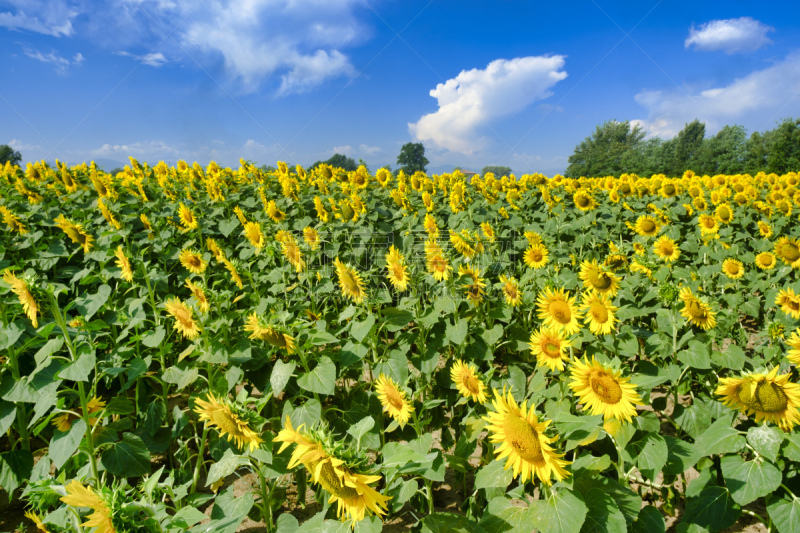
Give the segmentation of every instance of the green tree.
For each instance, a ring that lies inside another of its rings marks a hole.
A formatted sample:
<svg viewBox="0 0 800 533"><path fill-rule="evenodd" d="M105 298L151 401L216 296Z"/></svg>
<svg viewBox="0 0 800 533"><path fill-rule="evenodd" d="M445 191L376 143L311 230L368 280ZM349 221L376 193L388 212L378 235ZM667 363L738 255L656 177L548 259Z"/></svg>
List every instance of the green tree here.
<svg viewBox="0 0 800 533"><path fill-rule="evenodd" d="M510 176L512 173L512 168L505 166L486 166L481 170L481 174L484 175L490 172L494 174L498 178L505 176Z"/></svg>
<svg viewBox="0 0 800 533"><path fill-rule="evenodd" d="M724 127L714 136L704 140L700 149L695 156L690 168L697 173L712 176L718 174L735 174L744 172L747 139L745 127L738 125Z"/></svg>
<svg viewBox="0 0 800 533"><path fill-rule="evenodd" d="M332 157L325 161L317 161L308 168L312 169L322 164L326 164L336 168L341 168L347 171L355 171L358 167L358 165L353 158L341 154L336 153Z"/></svg>
<svg viewBox="0 0 800 533"><path fill-rule="evenodd" d="M15 151L11 146L7 145L0 145L0 165L5 165L6 162L10 162L12 166L13 165L19 165L22 161L22 157L19 151Z"/></svg>
<svg viewBox="0 0 800 533"><path fill-rule="evenodd" d="M792 171L800 170L800 119L796 119L786 118L773 132L772 143L767 158L767 167L770 172L774 172L780 174Z"/></svg>
<svg viewBox="0 0 800 533"><path fill-rule="evenodd" d="M753 132L747 141L745 149L745 158L744 171L752 175L754 175L761 171L768 171L768 165L767 161L774 143L775 131L771 130L763 133L759 132Z"/></svg>
<svg viewBox="0 0 800 533"><path fill-rule="evenodd" d="M676 137L674 166L670 170L672 175L680 175L686 170L692 168L698 154L702 148L705 135L705 124L696 119L690 123L686 124Z"/></svg>
<svg viewBox="0 0 800 533"><path fill-rule="evenodd" d="M641 142L632 149L624 152L621 158L622 168L628 173L634 173L641 176L650 176L663 172L666 164L671 162L673 150L665 147L666 142L657 137L655 137ZM668 153L670 157L666 157Z"/></svg>
<svg viewBox="0 0 800 533"><path fill-rule="evenodd" d="M571 177L588 176L602 176L617 175L629 171L622 166L626 152L635 151L642 142L645 134L641 127L637 125L632 128L629 121L619 122L614 119L597 126L595 131L592 135L576 146L574 153L568 158L569 165L566 170L566 174Z"/></svg>
<svg viewBox="0 0 800 533"><path fill-rule="evenodd" d="M408 142L402 146L396 162L406 174L411 174L417 171L425 172L426 167L430 162L425 156L425 150L422 143L412 143Z"/></svg>

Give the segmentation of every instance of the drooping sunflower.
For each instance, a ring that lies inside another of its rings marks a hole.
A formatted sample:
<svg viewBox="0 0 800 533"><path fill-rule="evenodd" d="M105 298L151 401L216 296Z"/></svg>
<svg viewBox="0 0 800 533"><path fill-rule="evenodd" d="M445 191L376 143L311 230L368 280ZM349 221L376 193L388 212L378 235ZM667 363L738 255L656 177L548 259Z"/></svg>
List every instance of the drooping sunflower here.
<svg viewBox="0 0 800 533"><path fill-rule="evenodd" d="M444 281L448 280L453 269L449 263L441 247L433 238L425 242L426 267L429 273L438 281Z"/></svg>
<svg viewBox="0 0 800 533"><path fill-rule="evenodd" d="M39 309L35 298L30 288L29 282L24 279L16 277L11 270L7 269L3 273L3 281L7 284L11 286L11 290L17 297L19 302L22 306L24 312L31 322L34 328L38 328L38 320L37 316Z"/></svg>
<svg viewBox="0 0 800 533"><path fill-rule="evenodd" d="M180 251L179 259L182 265L193 274L201 274L206 270L207 264L206 262L199 253L191 249L187 248Z"/></svg>
<svg viewBox="0 0 800 533"><path fill-rule="evenodd" d="M800 319L800 295L796 294L792 288L788 288L786 289L782 289L776 297L775 304L779 306L784 313L795 319Z"/></svg>
<svg viewBox="0 0 800 533"><path fill-rule="evenodd" d="M298 244L294 237L290 233L288 236L280 241L282 253L287 260L294 268L297 273L302 272L305 268L305 262L302 257L302 253Z"/></svg>
<svg viewBox="0 0 800 533"><path fill-rule="evenodd" d="M195 283L188 279L187 278L185 285L191 292L197 302L198 310L202 313L207 313L210 309L210 303L205 292L203 287L199 284Z"/></svg>
<svg viewBox="0 0 800 533"><path fill-rule="evenodd" d="M256 450L264 441L251 425L254 417L254 413L230 402L222 397L218 398L212 393L208 393L206 401L196 397L194 410L199 416L199 420L207 422L207 426L218 430L221 436L226 438L230 442L235 442L239 448L249 447L251 452Z"/></svg>
<svg viewBox="0 0 800 533"><path fill-rule="evenodd" d="M769 238L773 233L772 226L771 228L770 224L764 221L758 221L758 226L759 232L762 237Z"/></svg>
<svg viewBox="0 0 800 533"><path fill-rule="evenodd" d="M577 359L570 365L571 377L570 387L584 405L584 409L589 409L593 415L602 414L605 420L614 418L622 422L631 422L632 417L636 415L636 405L643 405L642 401L633 384L629 383L629 378L621 378L621 371L616 371L601 364L592 356L591 361L585 359Z"/></svg>
<svg viewBox="0 0 800 533"><path fill-rule="evenodd" d="M622 254L618 253L612 253L607 256L605 260L604 265L614 271L618 270L624 267L628 264L628 260L626 256Z"/></svg>
<svg viewBox="0 0 800 533"><path fill-rule="evenodd" d="M363 282L359 273L352 267L343 263L336 256L334 263L336 270L339 284L342 295L352 300L356 303L361 303L366 297L366 293L363 286Z"/></svg>
<svg viewBox="0 0 800 533"><path fill-rule="evenodd" d="M197 219L194 215L190 208L189 208L181 202L178 209L179 218L185 230L198 229L199 223Z"/></svg>
<svg viewBox="0 0 800 533"><path fill-rule="evenodd" d="M698 222L702 235L711 235L716 234L719 230L719 222L715 216L711 215L703 214L699 214Z"/></svg>
<svg viewBox="0 0 800 533"><path fill-rule="evenodd" d="M582 300L582 304L580 309L584 312L584 321L589 327L590 331L596 335L601 335L610 334L615 328L616 319L615 314L617 308L611 304L607 297L601 294L595 293L584 293Z"/></svg>
<svg viewBox="0 0 800 533"><path fill-rule="evenodd" d="M93 512L87 516L88 520L81 525L86 528L96 527L96 533L116 533L112 520L112 512L107 502L89 486L84 487L79 481L74 480L65 486L67 494L59 500L75 508L84 507L90 508Z"/></svg>
<svg viewBox="0 0 800 533"><path fill-rule="evenodd" d="M571 346L571 342L559 329L543 327L531 334L529 344L531 352L537 358L537 366L545 366L554 371L558 368L559 372L564 370L564 362L569 360L569 356L566 350Z"/></svg>
<svg viewBox="0 0 800 533"><path fill-rule="evenodd" d="M538 269L544 267L548 261L549 251L545 245L541 243L530 243L524 254L524 261L527 266L534 269Z"/></svg>
<svg viewBox="0 0 800 533"><path fill-rule="evenodd" d="M659 239L656 240L653 247L655 254L659 256L664 261L668 263L676 261L679 257L681 252L675 241L663 234Z"/></svg>
<svg viewBox="0 0 800 533"><path fill-rule="evenodd" d="M606 270L598 264L597 260L584 260L581 264L579 276L583 283L585 288L594 292L612 297L617 293L620 281L618 277L613 273Z"/></svg>
<svg viewBox="0 0 800 533"><path fill-rule="evenodd" d="M319 248L320 243L320 239L318 231L314 228L309 226L304 228L303 232L304 236L304 240L311 250L315 250Z"/></svg>
<svg viewBox="0 0 800 533"><path fill-rule="evenodd" d="M264 323L257 313L253 312L248 317L243 330L251 333L249 339L258 339L263 340L276 347L286 349L287 353L293 354L295 350L295 338L282 331L276 326Z"/></svg>
<svg viewBox="0 0 800 533"><path fill-rule="evenodd" d="M757 255L755 259L755 263L758 268L762 270L771 270L776 266L777 260L776 256L771 252L762 252Z"/></svg>
<svg viewBox="0 0 800 533"><path fill-rule="evenodd" d="M786 355L787 359L792 363L796 365L800 365L800 328L795 330L785 342L789 348Z"/></svg>
<svg viewBox="0 0 800 533"><path fill-rule="evenodd" d="M406 392L399 387L399 385L390 378L381 373L375 384L376 393L383 407L383 411L386 412L403 427L408 421L414 408L410 401L406 398Z"/></svg>
<svg viewBox="0 0 800 533"><path fill-rule="evenodd" d="M502 291L507 304L512 307L520 306L521 302L521 294L518 282L514 277L508 277L501 273L499 280L503 284Z"/></svg>
<svg viewBox="0 0 800 533"><path fill-rule="evenodd" d="M800 241L797 239L784 236L779 238L775 245L775 255L781 259L786 264L794 268L800 268Z"/></svg>
<svg viewBox="0 0 800 533"><path fill-rule="evenodd" d="M736 377L722 378L714 394L723 396L722 402L731 407L742 411L748 415L755 414L757 424L763 421L772 422L785 431L791 431L795 425L800 423L800 385L789 382L790 374L776 375L780 368L777 366L766 375L758 373Z"/></svg>
<svg viewBox="0 0 800 533"><path fill-rule="evenodd" d="M266 212L269 217L273 222L278 223L285 219L285 213L278 209L276 204L274 200L270 200L266 207Z"/></svg>
<svg viewBox="0 0 800 533"><path fill-rule="evenodd" d="M741 261L734 259L728 258L723 261L722 267L722 271L728 278L733 279L740 279L744 274L744 267Z"/></svg>
<svg viewBox="0 0 800 533"><path fill-rule="evenodd" d="M61 432L65 432L69 431L73 423L81 417L71 412L64 412L53 418L52 425ZM106 407L106 402L97 397L92 397L87 403L87 411L91 414L101 411ZM96 417L92 418L89 418L89 424L93 427L96 423L98 419ZM82 413L82 408L78 406L75 410Z"/></svg>
<svg viewBox="0 0 800 533"><path fill-rule="evenodd" d="M243 289L243 282L238 272L237 263L233 262L236 260L228 260L227 258L223 258L223 263L230 274L232 281L237 285L239 289Z"/></svg>
<svg viewBox="0 0 800 533"><path fill-rule="evenodd" d="M580 328L578 321L580 314L577 309L575 303L576 297L570 297L568 292L563 289L555 289L547 288L537 297L538 317L544 321L545 325L562 331L567 335L571 335L578 332Z"/></svg>
<svg viewBox="0 0 800 533"><path fill-rule="evenodd" d="M60 215L53 221L73 242L82 246L84 253L89 253L93 245L93 237L87 233L85 231L82 225L74 222L61 215Z"/></svg>
<svg viewBox="0 0 800 533"><path fill-rule="evenodd" d="M222 262L226 259L225 253L222 250L217 243L215 239L208 237L205 241L207 249L214 255L216 260Z"/></svg>
<svg viewBox="0 0 800 533"><path fill-rule="evenodd" d="M637 220L635 226L635 230L638 235L649 238L657 235L660 227L658 221L650 215L642 215Z"/></svg>
<svg viewBox="0 0 800 533"><path fill-rule="evenodd" d="M133 273L130 261L126 255L123 246L119 245L115 251L116 260L116 264L121 270L121 276L124 280L128 282L132 282L133 278Z"/></svg>
<svg viewBox="0 0 800 533"><path fill-rule="evenodd" d="M25 511L24 516L33 522L39 532L44 533L50 533L42 519L38 514L33 511Z"/></svg>
<svg viewBox="0 0 800 533"><path fill-rule="evenodd" d="M424 227L430 238L434 238L438 237L438 229L435 218L429 213L427 213L424 220Z"/></svg>
<svg viewBox="0 0 800 533"><path fill-rule="evenodd" d="M402 254L392 245L389 251L385 256L387 273L387 277L394 288L401 292L407 289L410 278L405 264L405 260Z"/></svg>
<svg viewBox="0 0 800 533"><path fill-rule="evenodd" d="M533 407L527 408L527 401L523 401L521 405L517 404L510 391L506 394L494 390L493 410L483 417L489 424L487 428L490 433L490 442L502 444L495 449L496 461L506 459L504 470L513 469L514 478L518 477L523 484L529 479L534 480L537 476L546 486L551 484L551 478L561 481L571 474L564 468L571 462L562 459L563 455L556 452L551 445L558 440L558 436L548 437L545 432L552 421L539 421Z"/></svg>
<svg viewBox="0 0 800 533"><path fill-rule="evenodd" d="M259 222L254 222L244 221L244 227L243 234L254 247L259 251L263 248L265 241Z"/></svg>
<svg viewBox="0 0 800 533"><path fill-rule="evenodd" d="M694 325L706 330L713 328L716 324L716 320L715 315L708 303L702 301L693 294L690 288L685 287L681 289L680 296L684 306L681 310L681 315Z"/></svg>
<svg viewBox="0 0 800 533"><path fill-rule="evenodd" d="M459 265L458 272L459 276L467 276L472 282L463 284L462 287L466 292L466 297L471 301L473 305L478 306L483 299L485 294L484 289L486 285L481 275L480 270L476 267Z"/></svg>
<svg viewBox="0 0 800 533"><path fill-rule="evenodd" d="M202 330L201 326L193 318L193 312L192 308L188 306L177 297L173 297L165 302L165 309L175 320L174 329L183 335L183 337L192 340L196 338Z"/></svg>
<svg viewBox="0 0 800 533"><path fill-rule="evenodd" d="M485 392L486 386L478 375L476 367L472 364L468 364L458 359L451 369L451 379L456 386L460 394L466 398L470 398L474 401L481 403L485 403L487 399Z"/></svg>

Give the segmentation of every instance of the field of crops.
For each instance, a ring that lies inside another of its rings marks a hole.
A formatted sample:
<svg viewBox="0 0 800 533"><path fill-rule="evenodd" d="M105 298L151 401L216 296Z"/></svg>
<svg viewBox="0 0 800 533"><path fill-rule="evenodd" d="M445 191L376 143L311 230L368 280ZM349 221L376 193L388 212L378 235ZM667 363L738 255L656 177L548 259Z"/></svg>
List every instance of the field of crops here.
<svg viewBox="0 0 800 533"><path fill-rule="evenodd" d="M91 166L0 166L0 273L0 496L26 502L25 526L44 531L150 532L263 530L289 533L399 530L528 533L629 532L712 532L759 522L779 533L800 533L800 238L798 174L565 178L405 174L301 167L265 172L243 161L239 169L185 164L148 166L132 159L125 171L112 176Z"/></svg>

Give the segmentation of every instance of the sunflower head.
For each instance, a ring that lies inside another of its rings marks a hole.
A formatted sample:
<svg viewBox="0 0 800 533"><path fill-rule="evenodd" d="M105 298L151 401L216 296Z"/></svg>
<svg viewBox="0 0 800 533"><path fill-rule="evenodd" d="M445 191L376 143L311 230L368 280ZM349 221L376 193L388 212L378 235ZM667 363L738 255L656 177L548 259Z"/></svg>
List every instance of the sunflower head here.
<svg viewBox="0 0 800 533"><path fill-rule="evenodd" d="M458 359L453 365L450 375L453 382L461 395L466 398L470 398L474 401L481 403L485 403L487 399L486 394L486 386L480 378L474 365L465 363Z"/></svg>
<svg viewBox="0 0 800 533"><path fill-rule="evenodd" d="M712 310L710 305L696 297L688 287L684 287L679 294L684 306L680 313L692 324L706 330L713 328L716 324L715 314Z"/></svg>
<svg viewBox="0 0 800 533"><path fill-rule="evenodd" d="M800 424L800 385L789 382L790 374L777 375L779 367L776 367L766 375L758 373L736 377L721 378L715 393L723 397L723 403L733 408L738 409L748 414L755 414L757 423L764 421L774 423L785 431L791 431L795 425Z"/></svg>
<svg viewBox="0 0 800 533"><path fill-rule="evenodd" d="M615 418L620 421L630 422L633 416L636 416L636 405L642 405L642 401L633 384L629 383L629 378L623 378L620 371L616 371L601 364L592 357L591 361L576 359L571 366L571 378L570 387L584 405L584 409L590 409L593 415L603 414L605 419Z"/></svg>
<svg viewBox="0 0 800 533"><path fill-rule="evenodd" d="M578 321L580 314L575 305L575 297L570 297L568 292L563 289L555 289L547 288L537 297L538 317L544 321L545 325L563 331L565 335L571 335L578 332L580 328Z"/></svg>
<svg viewBox="0 0 800 533"><path fill-rule="evenodd" d="M674 240L663 234L654 244L654 253L667 263L675 262L679 257L681 252Z"/></svg>
<svg viewBox="0 0 800 533"><path fill-rule="evenodd" d="M800 268L800 241L794 238L783 236L775 244L775 255L781 259L786 264L792 266L792 268Z"/></svg>
<svg viewBox="0 0 800 533"><path fill-rule="evenodd" d="M642 215L636 220L635 229L636 233L643 237L652 237L658 234L659 229L659 225L656 219L649 215Z"/></svg>
<svg viewBox="0 0 800 533"><path fill-rule="evenodd" d="M537 366L548 367L553 371L557 370L564 371L564 364L569 358L567 350L571 345L571 341L558 329L542 327L538 331L531 334L529 344L531 352L537 359Z"/></svg>
<svg viewBox="0 0 800 533"><path fill-rule="evenodd" d="M723 273L730 279L740 279L744 274L744 268L742 263L738 260L729 258L723 261L722 268Z"/></svg>
<svg viewBox="0 0 800 533"><path fill-rule="evenodd" d="M222 437L226 438L229 442L233 442L240 448L249 447L251 452L255 450L264 442L255 428L258 427L258 416L252 411L221 397L217 398L213 393L209 393L205 401L196 397L194 410L199 416L199 420L205 422L209 427L217 429Z"/></svg>
<svg viewBox="0 0 800 533"><path fill-rule="evenodd" d="M378 379L375 383L375 390L385 412L386 412L403 427L408 421L415 408L407 398L405 390L401 389L398 384L388 377L381 373Z"/></svg>
<svg viewBox="0 0 800 533"><path fill-rule="evenodd" d="M342 295L356 303L360 303L366 298L366 294L360 274L352 267L345 264L337 257L334 261L340 288Z"/></svg>
<svg viewBox="0 0 800 533"><path fill-rule="evenodd" d="M769 270L773 269L776 265L777 261L776 256L771 252L762 252L757 255L755 259L755 263L758 268L762 270Z"/></svg>
<svg viewBox="0 0 800 533"><path fill-rule="evenodd" d="M776 297L775 304L779 306L783 312L795 319L800 319L800 295L796 294L792 288L788 288L786 289L782 289Z"/></svg>
<svg viewBox="0 0 800 533"><path fill-rule="evenodd" d="M548 260L549 251L545 245L539 242L534 243L530 243L524 254L524 261L527 266L534 269L538 269L543 267L547 264Z"/></svg>
<svg viewBox="0 0 800 533"><path fill-rule="evenodd" d="M619 279L614 273L607 270L599 265L596 260L586 260L581 263L579 276L583 283L585 288L594 292L611 297L615 295L619 287Z"/></svg>

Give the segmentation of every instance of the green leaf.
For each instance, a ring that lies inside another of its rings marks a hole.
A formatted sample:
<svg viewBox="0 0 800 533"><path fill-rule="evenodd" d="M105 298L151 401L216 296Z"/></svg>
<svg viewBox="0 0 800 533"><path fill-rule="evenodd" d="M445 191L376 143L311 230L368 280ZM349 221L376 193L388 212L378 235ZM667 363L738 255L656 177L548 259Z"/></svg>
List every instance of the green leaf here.
<svg viewBox="0 0 800 533"><path fill-rule="evenodd" d="M280 394L284 389L291 377L296 367L296 364L292 362L288 363L284 363L281 359L277 359L270 375L270 383L272 387L274 396Z"/></svg>
<svg viewBox="0 0 800 533"><path fill-rule="evenodd" d="M64 343L64 339L60 337L58 338L50 339L34 356L35 361L37 365L40 365L48 359L52 355L61 349Z"/></svg>
<svg viewBox="0 0 800 533"><path fill-rule="evenodd" d="M355 438L357 442L360 442L361 438L373 428L375 424L375 419L371 416L366 416L361 420L357 423L353 425L348 428L347 433L351 435Z"/></svg>
<svg viewBox="0 0 800 533"><path fill-rule="evenodd" d="M779 533L800 533L800 500L794 498L790 501L779 499L771 499L767 505L767 509L769 516Z"/></svg>
<svg viewBox="0 0 800 533"><path fill-rule="evenodd" d="M668 447L666 441L662 436L656 433L648 433L642 438L630 444L626 447L626 451L633 457L640 472L649 480L654 481L656 477L661 471L666 463L668 456Z"/></svg>
<svg viewBox="0 0 800 533"><path fill-rule="evenodd" d="M743 370L746 360L746 356L743 350L738 346L730 344L724 352L714 351L711 356L712 361L717 367L739 370Z"/></svg>
<svg viewBox="0 0 800 533"><path fill-rule="evenodd" d="M162 379L167 383L177 385L178 390L181 390L198 379L199 373L198 368L182 369L177 366L173 366L166 369L162 375Z"/></svg>
<svg viewBox="0 0 800 533"><path fill-rule="evenodd" d="M715 422L704 432L696 439L695 446L698 450L702 450L703 454L707 456L717 454L735 453L742 449L745 445L745 438L739 434L737 430L732 427L730 419L727 416Z"/></svg>
<svg viewBox="0 0 800 533"><path fill-rule="evenodd" d="M694 466L701 456L701 454L693 444L668 435L664 435L665 442L667 443L668 451L667 461L663 469L664 475L677 475L682 473Z"/></svg>
<svg viewBox="0 0 800 533"><path fill-rule="evenodd" d="M422 524L421 533L487 533L483 529L465 516L451 513L444 513L440 512L431 514L422 519Z"/></svg>
<svg viewBox="0 0 800 533"><path fill-rule="evenodd" d="M293 516L287 513L282 513L278 518L276 523L277 529L277 533L296 533L300 526L298 520Z"/></svg>
<svg viewBox="0 0 800 533"><path fill-rule="evenodd" d="M783 447L783 454L786 458L800 463L800 434L794 433L787 433L785 436L785 444Z"/></svg>
<svg viewBox="0 0 800 533"><path fill-rule="evenodd" d="M103 307L111 293L111 287L106 284L102 284L98 289L97 293L82 298L80 302L75 304L78 310L84 318L87 322L93 315Z"/></svg>
<svg viewBox="0 0 800 533"><path fill-rule="evenodd" d="M33 456L30 451L21 449L7 452L0 455L0 485L11 498L15 489L22 485L30 477L34 464Z"/></svg>
<svg viewBox="0 0 800 533"><path fill-rule="evenodd" d="M447 324L445 334L445 338L452 344L456 346L463 344L468 333L468 321L465 319L459 319L453 324Z"/></svg>
<svg viewBox="0 0 800 533"><path fill-rule="evenodd" d="M489 503L486 511L483 515L478 525L486 530L487 533L530 533L530 526L526 518L527 506L521 506L515 505L506 497L494 497Z"/></svg>
<svg viewBox="0 0 800 533"><path fill-rule="evenodd" d="M330 395L335 392L336 370L335 364L327 357L322 357L315 368L309 372L302 375L298 378L297 382L300 387L310 392L321 394Z"/></svg>
<svg viewBox="0 0 800 533"><path fill-rule="evenodd" d="M338 338L326 331L316 330L312 330L309 336L309 340L313 345L336 344L340 341Z"/></svg>
<svg viewBox="0 0 800 533"><path fill-rule="evenodd" d="M165 330L163 326L159 325L155 330L141 340L142 344L150 348L155 348L159 346L163 340L165 336Z"/></svg>
<svg viewBox="0 0 800 533"><path fill-rule="evenodd" d="M213 483L232 474L241 466L248 465L250 462L248 458L239 455L229 448L218 461L211 465L208 472L208 476L206 482L206 486L209 486Z"/></svg>
<svg viewBox="0 0 800 533"><path fill-rule="evenodd" d="M87 381L91 372L93 371L96 363L96 358L94 350L88 348L81 351L77 360L71 363L59 372L59 379L75 381Z"/></svg>
<svg viewBox="0 0 800 533"><path fill-rule="evenodd" d="M239 226L239 222L236 217L232 217L226 220L221 220L218 225L219 230L223 236L227 237Z"/></svg>
<svg viewBox="0 0 800 533"><path fill-rule="evenodd" d="M106 469L113 475L126 478L129 477L139 477L150 473L150 454L141 438L131 433L125 432L121 441L116 443L102 453L102 462Z"/></svg>
<svg viewBox="0 0 800 533"><path fill-rule="evenodd" d="M494 460L487 465L478 470L474 480L475 489L494 488L499 488L506 489L513 479L513 473L512 469L504 469L505 461Z"/></svg>
<svg viewBox="0 0 800 533"><path fill-rule="evenodd" d="M678 359L683 363L691 367L699 369L709 369L712 367L710 366L711 344L695 340L689 341L687 349L678 353Z"/></svg>
<svg viewBox="0 0 800 533"><path fill-rule="evenodd" d="M386 329L391 332L395 332L401 330L410 322L414 319L414 314L407 310L402 310L392 307L381 309L381 312L386 319Z"/></svg>
<svg viewBox="0 0 800 533"><path fill-rule="evenodd" d="M664 518L660 511L652 505L645 505L640 511L638 517L631 526L630 533L666 533L666 526Z"/></svg>
<svg viewBox="0 0 800 533"><path fill-rule="evenodd" d="M741 509L732 498L727 488L716 486L708 486L702 490L698 496L688 498L683 522L696 524L707 529L712 533L732 526L738 519L741 514Z"/></svg>
<svg viewBox="0 0 800 533"><path fill-rule="evenodd" d="M61 469L78 448L86 432L87 426L83 419L79 419L73 422L69 430L65 432L55 430L54 435L50 442L48 454L54 464L56 469Z"/></svg>
<svg viewBox="0 0 800 533"><path fill-rule="evenodd" d="M586 496L585 503L588 510L585 520L581 529L581 533L627 533L627 524L624 516L611 496L602 490L596 488L590 490Z"/></svg>
<svg viewBox="0 0 800 533"><path fill-rule="evenodd" d="M309 429L315 427L322 414L322 408L320 403L315 398L307 401L302 405L294 409L290 414L293 427L297 429L300 425L305 424L306 428Z"/></svg>
<svg viewBox="0 0 800 533"><path fill-rule="evenodd" d="M733 499L740 505L746 505L774 491L780 486L782 478L781 473L775 466L768 462L756 460L745 461L738 455L724 456L721 461L722 472L726 485L730 492Z"/></svg>
<svg viewBox="0 0 800 533"><path fill-rule="evenodd" d="M351 336L360 344L369 334L375 323L375 318L373 315L369 315L363 322L352 322L350 330Z"/></svg>
<svg viewBox="0 0 800 533"><path fill-rule="evenodd" d="M181 530L185 530L201 521L207 519L206 515L195 508L190 506L185 506L175 513L171 520L171 527L180 529Z"/></svg>
<svg viewBox="0 0 800 533"><path fill-rule="evenodd" d="M0 400L0 435L4 435L16 419L16 406L12 403Z"/></svg>
<svg viewBox="0 0 800 533"><path fill-rule="evenodd" d="M748 429L747 434L747 441L758 453L773 462L777 460L778 453L784 438L784 433L772 427L765 425L755 426Z"/></svg>
<svg viewBox="0 0 800 533"><path fill-rule="evenodd" d="M527 515L532 525L542 533L575 533L579 531L584 523L588 509L584 501L567 488L558 490L551 490L549 497L545 500L537 500L531 503Z"/></svg>

